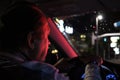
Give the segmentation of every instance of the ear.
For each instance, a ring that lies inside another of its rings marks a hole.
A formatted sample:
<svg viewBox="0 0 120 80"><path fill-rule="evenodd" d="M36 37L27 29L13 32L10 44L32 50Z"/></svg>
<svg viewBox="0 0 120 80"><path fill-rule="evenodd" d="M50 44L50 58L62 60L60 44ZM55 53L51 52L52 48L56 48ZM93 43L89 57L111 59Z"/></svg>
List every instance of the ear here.
<svg viewBox="0 0 120 80"><path fill-rule="evenodd" d="M27 36L27 40L29 48L34 49L34 39L32 33L33 32L29 32L29 34Z"/></svg>

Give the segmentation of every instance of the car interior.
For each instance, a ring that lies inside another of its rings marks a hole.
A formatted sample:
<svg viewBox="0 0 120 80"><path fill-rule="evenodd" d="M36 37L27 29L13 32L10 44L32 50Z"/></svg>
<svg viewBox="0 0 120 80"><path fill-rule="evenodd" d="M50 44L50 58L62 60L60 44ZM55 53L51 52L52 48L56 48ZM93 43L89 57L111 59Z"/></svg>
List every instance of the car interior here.
<svg viewBox="0 0 120 80"><path fill-rule="evenodd" d="M26 0L34 3L38 5L43 12L47 15L50 28L51 29L49 37L51 44L49 47L48 54L46 60L46 62L51 64L58 68L60 72L70 77L70 80L83 80L85 75L85 65L81 60L80 62L80 58L84 58L85 56L89 56L94 55L101 56L103 59L103 63L100 67L100 71L102 79L103 80L120 80L120 0L91 0L93 1L87 0ZM2 1L2 0L0 2L0 16L3 16L2 15L6 9L16 1L22 1L20 0L6 0ZM1 21L0 23L0 27L4 26L3 25Z"/></svg>

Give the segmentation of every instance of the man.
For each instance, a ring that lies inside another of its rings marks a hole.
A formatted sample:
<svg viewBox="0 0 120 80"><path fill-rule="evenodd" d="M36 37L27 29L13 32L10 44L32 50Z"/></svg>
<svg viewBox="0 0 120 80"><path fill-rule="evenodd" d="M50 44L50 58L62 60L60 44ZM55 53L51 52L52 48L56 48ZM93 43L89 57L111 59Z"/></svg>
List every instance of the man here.
<svg viewBox="0 0 120 80"><path fill-rule="evenodd" d="M25 2L19 2L21 3L17 3L11 6L9 10L5 12L5 13L2 17L2 21L4 25L4 27L2 27L0 35L1 39L1 43L0 64L0 72L1 76L7 76L2 78L5 80L9 80L7 79L16 80L68 80L69 78L64 76L63 74L59 74L57 69L49 64L45 63L44 63L47 53L48 47L50 43L48 39L48 34L49 36L50 29L48 25L47 19L46 17L40 9L35 5L31 3Z"/></svg>

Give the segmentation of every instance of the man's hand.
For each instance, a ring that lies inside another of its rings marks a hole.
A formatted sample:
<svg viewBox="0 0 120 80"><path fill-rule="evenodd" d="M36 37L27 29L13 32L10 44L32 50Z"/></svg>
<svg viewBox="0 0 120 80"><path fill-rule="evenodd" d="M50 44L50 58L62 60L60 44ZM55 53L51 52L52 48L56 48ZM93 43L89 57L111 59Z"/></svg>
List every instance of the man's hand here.
<svg viewBox="0 0 120 80"><path fill-rule="evenodd" d="M99 67L103 62L103 61L102 57L98 56L86 56L78 58L85 64L92 63L93 62L94 63L95 62Z"/></svg>

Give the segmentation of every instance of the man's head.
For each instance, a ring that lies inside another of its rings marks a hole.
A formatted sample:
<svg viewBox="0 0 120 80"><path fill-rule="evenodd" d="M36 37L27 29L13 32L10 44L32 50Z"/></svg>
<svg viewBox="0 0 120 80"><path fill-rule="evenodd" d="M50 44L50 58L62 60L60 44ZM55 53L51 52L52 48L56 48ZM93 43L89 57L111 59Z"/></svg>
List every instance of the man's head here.
<svg viewBox="0 0 120 80"><path fill-rule="evenodd" d="M7 51L11 51L13 52L18 50L19 49L26 51L30 53L29 55L33 57L32 58L43 61L45 59L48 47L49 42L48 37L49 31L50 31L47 20L46 16L43 13L36 5L30 3L24 2L20 2L22 3L17 3L10 8L2 17L3 24L5 25L1 34L2 38L2 44L1 42L2 48L3 50Z"/></svg>

